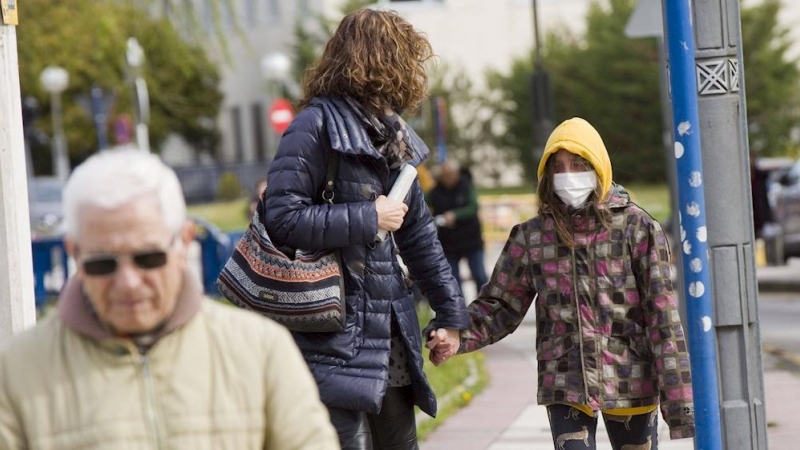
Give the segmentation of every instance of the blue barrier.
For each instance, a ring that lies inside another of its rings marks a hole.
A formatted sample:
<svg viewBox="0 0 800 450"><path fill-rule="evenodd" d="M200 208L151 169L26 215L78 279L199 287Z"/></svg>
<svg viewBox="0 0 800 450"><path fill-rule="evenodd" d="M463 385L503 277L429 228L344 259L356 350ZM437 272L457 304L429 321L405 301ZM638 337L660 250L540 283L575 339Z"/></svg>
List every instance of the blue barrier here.
<svg viewBox="0 0 800 450"><path fill-rule="evenodd" d="M227 234L218 229L216 226L202 219L195 218L193 219L197 226L196 240L199 242L201 248L202 278L205 292L209 295L215 296L219 295L215 282L225 263L232 253L235 244L241 236L243 232L236 232L231 234Z"/></svg>
<svg viewBox="0 0 800 450"><path fill-rule="evenodd" d="M49 237L32 240L32 251L34 278L34 291L36 308L40 309L50 298L58 295L63 285L69 276L69 257L66 252L61 237ZM225 263L230 256L236 243L245 231L236 231L228 233L223 232L213 224L198 218L192 218L196 226L196 238L201 250L200 260L202 268L202 281L206 294L213 296L219 295L215 282Z"/></svg>
<svg viewBox="0 0 800 450"><path fill-rule="evenodd" d="M32 254L34 274L34 285L35 303L37 310L43 305L49 295L56 295L58 291L54 292L52 286L48 291L47 280L47 275L50 274L51 278L55 276L63 280L67 280L68 270L68 256L64 248L62 239L50 237L37 239L32 242ZM57 286L60 291L61 286Z"/></svg>

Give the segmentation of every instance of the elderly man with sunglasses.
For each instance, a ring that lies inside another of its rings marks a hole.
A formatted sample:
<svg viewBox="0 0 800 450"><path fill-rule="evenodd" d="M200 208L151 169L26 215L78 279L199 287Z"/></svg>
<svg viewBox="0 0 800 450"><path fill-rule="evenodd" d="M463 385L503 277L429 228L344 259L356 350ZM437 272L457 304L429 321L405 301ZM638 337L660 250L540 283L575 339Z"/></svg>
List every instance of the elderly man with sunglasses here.
<svg viewBox="0 0 800 450"><path fill-rule="evenodd" d="M338 449L338 441L314 381L287 330L257 315L204 299L200 282L187 267L187 248L193 239L193 225L186 221L185 204L176 175L155 156L132 148L98 153L76 169L65 188L66 248L77 264L77 274L68 281L53 311L36 327L15 337L0 353L0 450L28 449Z"/></svg>

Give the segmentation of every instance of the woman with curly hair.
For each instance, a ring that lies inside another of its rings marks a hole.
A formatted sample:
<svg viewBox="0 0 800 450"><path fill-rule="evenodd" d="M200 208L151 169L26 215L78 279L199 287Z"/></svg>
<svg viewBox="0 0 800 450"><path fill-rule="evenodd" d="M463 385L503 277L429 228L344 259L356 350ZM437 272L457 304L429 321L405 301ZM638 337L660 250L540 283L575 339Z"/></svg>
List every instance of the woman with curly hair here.
<svg viewBox="0 0 800 450"><path fill-rule="evenodd" d="M420 165L430 152L415 132L400 117L401 112L417 108L425 96L427 80L425 64L433 55L427 39L395 13L363 9L345 16L317 63L305 73L302 109L283 136L268 175L263 218L268 232L277 245L291 248L340 250L346 298L346 323L343 331L332 333L292 333L313 374L344 449L417 449L414 404L434 416L437 402L422 369L421 336L410 284L396 257L398 252L435 312L434 336L469 325L463 298L438 241L436 229L416 179L404 202L386 196L404 164ZM320 200L329 164L336 168L333 205ZM385 239L377 239L378 229L390 232Z"/></svg>
<svg viewBox="0 0 800 450"><path fill-rule="evenodd" d="M611 160L599 133L587 121L576 117L560 124L549 137L538 168L539 215L513 227L489 281L468 308L471 319L470 329L435 337L429 343L432 361L438 365L457 352L470 352L503 339L518 327L529 308L535 309L538 373L537 403L546 406L556 450L594 449L598 418L602 415L613 449L657 447L658 406L673 439L694 437L695 429L689 356L671 279L670 255L665 235L659 223L631 200L621 187L613 185Z"/></svg>

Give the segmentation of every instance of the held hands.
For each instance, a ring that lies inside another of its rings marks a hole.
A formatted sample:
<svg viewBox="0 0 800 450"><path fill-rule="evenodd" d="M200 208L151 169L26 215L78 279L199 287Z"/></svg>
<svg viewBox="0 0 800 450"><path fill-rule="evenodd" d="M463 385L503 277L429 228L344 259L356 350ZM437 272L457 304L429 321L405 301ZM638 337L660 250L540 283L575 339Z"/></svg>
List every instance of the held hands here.
<svg viewBox="0 0 800 450"><path fill-rule="evenodd" d="M378 217L378 229L389 231L396 231L401 227L405 215L408 210L408 206L401 201L391 199L381 194L375 201L375 204Z"/></svg>
<svg viewBox="0 0 800 450"><path fill-rule="evenodd" d="M460 345L460 332L456 329L451 329L439 328L430 332L428 341L426 345L430 350L429 360L436 366L440 365L456 354Z"/></svg>

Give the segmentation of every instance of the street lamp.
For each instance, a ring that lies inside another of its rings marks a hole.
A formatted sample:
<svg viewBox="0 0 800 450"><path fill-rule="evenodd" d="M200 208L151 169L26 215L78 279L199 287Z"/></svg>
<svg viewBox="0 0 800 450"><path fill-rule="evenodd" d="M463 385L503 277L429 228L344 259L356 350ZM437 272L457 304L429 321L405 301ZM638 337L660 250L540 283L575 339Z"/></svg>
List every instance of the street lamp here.
<svg viewBox="0 0 800 450"><path fill-rule="evenodd" d="M271 81L282 82L289 77L291 66L291 61L288 56L279 52L266 54L261 61L261 68L262 74L266 80Z"/></svg>
<svg viewBox="0 0 800 450"><path fill-rule="evenodd" d="M534 137L533 142L534 146L533 150L534 162L542 157L547 138L553 129L553 98L549 75L542 65L541 46L537 0L533 0L532 4L533 16L533 29L535 42L533 72L530 80Z"/></svg>
<svg viewBox="0 0 800 450"><path fill-rule="evenodd" d="M292 97L299 97L300 93L300 88L296 82L291 78L291 59L286 55L279 52L273 52L265 55L260 61L262 76L270 83L274 83L274 85L286 88Z"/></svg>
<svg viewBox="0 0 800 450"><path fill-rule="evenodd" d="M67 88L69 80L68 72L63 68L55 66L49 66L42 71L40 77L40 81L45 90L51 94L51 111L53 126L53 134L52 157L54 171L54 175L63 182L67 179L70 170L66 139L64 134L63 123L63 117L61 103L61 94Z"/></svg>
<svg viewBox="0 0 800 450"><path fill-rule="evenodd" d="M280 88L286 87L292 97L299 97L300 90L296 82L294 82L291 76L291 68L292 64L290 58L282 52L273 52L263 56L260 62L261 73L267 83L267 88L270 105L275 105L276 100L280 97ZM271 129L269 136L269 147L270 151L276 148L279 137L277 132Z"/></svg>
<svg viewBox="0 0 800 450"><path fill-rule="evenodd" d="M127 40L126 60L131 72L133 86L134 102L136 110L136 139L137 145L141 150L149 152L149 133L148 129L149 115L149 96L146 82L141 75L142 69L145 59L144 51L134 36Z"/></svg>

